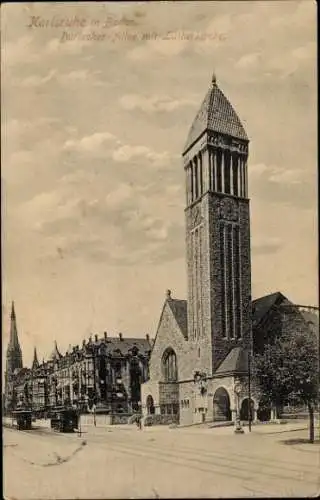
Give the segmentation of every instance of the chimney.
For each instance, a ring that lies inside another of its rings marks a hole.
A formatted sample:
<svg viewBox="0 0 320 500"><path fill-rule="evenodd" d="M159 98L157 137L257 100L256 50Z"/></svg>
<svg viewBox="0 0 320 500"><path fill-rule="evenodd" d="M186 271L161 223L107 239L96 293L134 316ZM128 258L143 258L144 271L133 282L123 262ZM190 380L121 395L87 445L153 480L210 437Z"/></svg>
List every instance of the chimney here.
<svg viewBox="0 0 320 500"><path fill-rule="evenodd" d="M107 341L107 331L104 331L104 340Z"/></svg>
<svg viewBox="0 0 320 500"><path fill-rule="evenodd" d="M121 342L123 340L123 336L122 333L119 333L119 338Z"/></svg>
<svg viewBox="0 0 320 500"><path fill-rule="evenodd" d="M95 334L95 342L98 342L98 336L99 335Z"/></svg>
<svg viewBox="0 0 320 500"><path fill-rule="evenodd" d="M149 334L146 334L146 339L149 343L150 341L150 339Z"/></svg>
<svg viewBox="0 0 320 500"><path fill-rule="evenodd" d="M168 289L166 292L167 301L169 299L171 299L171 290Z"/></svg>
<svg viewBox="0 0 320 500"><path fill-rule="evenodd" d="M85 339L83 339L82 343L82 347L85 347L86 343Z"/></svg>
<svg viewBox="0 0 320 500"><path fill-rule="evenodd" d="M89 340L89 344L92 343L92 335L90 335Z"/></svg>

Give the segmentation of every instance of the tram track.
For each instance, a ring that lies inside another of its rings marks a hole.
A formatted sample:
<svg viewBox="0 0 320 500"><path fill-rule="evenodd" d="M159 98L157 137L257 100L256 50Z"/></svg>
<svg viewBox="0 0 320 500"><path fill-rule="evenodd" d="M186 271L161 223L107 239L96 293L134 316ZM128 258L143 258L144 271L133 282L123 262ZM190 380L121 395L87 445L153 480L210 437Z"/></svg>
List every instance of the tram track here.
<svg viewBox="0 0 320 500"><path fill-rule="evenodd" d="M299 463L289 464L285 462L280 463L270 458L260 458L243 454L235 453L231 450L228 455L213 451L182 445L164 449L164 446L154 442L155 437L143 442L137 441L139 434L135 435L133 440L127 433L125 442L115 433L108 433L96 435L88 433L86 438L89 444L93 444L122 454L145 458L185 467L208 473L223 475L248 482L253 475L257 480L268 478L273 481L289 480L300 483L307 482L319 486L319 477L315 479L318 469L310 470L310 465ZM31 430L18 431L33 437L39 436L44 437L59 437L67 439L73 438L77 440L80 436L76 433L60 434L49 429L35 428ZM13 431L18 430L10 425L3 425Z"/></svg>
<svg viewBox="0 0 320 500"><path fill-rule="evenodd" d="M275 463L274 465L256 464L259 469L254 471L255 459L248 460L244 463L237 458L233 458L231 453L228 457L220 453L214 452L208 452L204 450L180 446L177 450L164 449L156 445L132 443L132 447L127 444L117 442L110 446L110 443L100 443L115 451L122 451L125 453L141 453L149 458L154 458L164 460L173 459L176 465L176 459L181 459L187 462L194 469L196 464L201 464L202 470L204 465L209 466L209 470L205 472L212 472L240 479L249 480L249 476L239 475L239 473L245 473L250 472L250 478L254 475L258 477L269 477L274 480L285 480L289 479L295 481L302 482L307 481L314 484L313 478L306 479L306 475L311 476L313 473L307 470L295 469L284 469L288 474L271 472L276 469L279 470L279 466ZM301 473L303 477L300 478L294 477L293 473ZM266 467L272 471L266 471ZM314 483L319 484L319 480Z"/></svg>

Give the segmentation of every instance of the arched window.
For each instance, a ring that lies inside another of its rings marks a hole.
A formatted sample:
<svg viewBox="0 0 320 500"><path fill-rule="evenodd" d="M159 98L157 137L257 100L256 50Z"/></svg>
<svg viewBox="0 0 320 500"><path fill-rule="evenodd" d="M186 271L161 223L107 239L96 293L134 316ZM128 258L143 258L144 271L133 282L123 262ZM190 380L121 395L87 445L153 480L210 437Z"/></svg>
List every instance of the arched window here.
<svg viewBox="0 0 320 500"><path fill-rule="evenodd" d="M176 355L172 348L168 348L165 352L162 359L162 365L164 380L166 382L174 382L178 380L177 363Z"/></svg>

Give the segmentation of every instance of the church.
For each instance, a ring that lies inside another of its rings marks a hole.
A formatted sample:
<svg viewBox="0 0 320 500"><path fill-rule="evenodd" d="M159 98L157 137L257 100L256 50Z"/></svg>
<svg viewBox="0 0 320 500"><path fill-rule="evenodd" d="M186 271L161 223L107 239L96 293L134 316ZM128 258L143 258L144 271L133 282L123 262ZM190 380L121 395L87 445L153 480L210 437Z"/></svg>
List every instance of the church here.
<svg viewBox="0 0 320 500"><path fill-rule="evenodd" d="M239 410L243 420L247 420L250 406L252 418L265 420L270 418L255 384L251 380L249 393L249 355L260 351L271 338L284 329L314 328L314 317L302 307L293 304L279 292L252 301L251 294L250 217L250 204L248 190L248 173L249 139L239 117L213 77L211 85L192 124L182 153L186 193L185 220L188 300L180 300L168 289L161 314L149 363L149 380L142 385L142 406L144 415L152 415L153 423L176 423L182 425L218 421L235 421Z"/></svg>

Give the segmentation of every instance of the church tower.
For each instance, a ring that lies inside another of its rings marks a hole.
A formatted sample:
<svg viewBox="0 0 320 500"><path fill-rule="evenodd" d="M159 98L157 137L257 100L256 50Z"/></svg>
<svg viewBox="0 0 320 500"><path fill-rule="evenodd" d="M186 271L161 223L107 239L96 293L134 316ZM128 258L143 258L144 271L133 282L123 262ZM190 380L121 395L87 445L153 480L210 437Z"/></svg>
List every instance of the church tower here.
<svg viewBox="0 0 320 500"><path fill-rule="evenodd" d="M14 305L14 302L12 302L11 316L10 327L10 336L6 356L6 372L8 376L14 373L15 369L20 369L23 367L22 358L22 353L18 337L16 317Z"/></svg>
<svg viewBox="0 0 320 500"><path fill-rule="evenodd" d="M250 254L250 223L247 172L248 149L249 139L234 109L217 84L215 76L213 76L211 85L191 127L183 153L186 184L186 233L188 288L188 338L194 348L195 356L195 367L201 368L207 375L211 375L233 347L240 346L247 347L250 336L251 269Z"/></svg>
<svg viewBox="0 0 320 500"><path fill-rule="evenodd" d="M15 404L14 379L14 374L15 370L19 370L23 367L22 358L22 353L18 337L16 319L15 311L14 307L14 303L12 302L11 316L10 323L10 336L6 354L6 361L5 384L5 410L12 409Z"/></svg>

